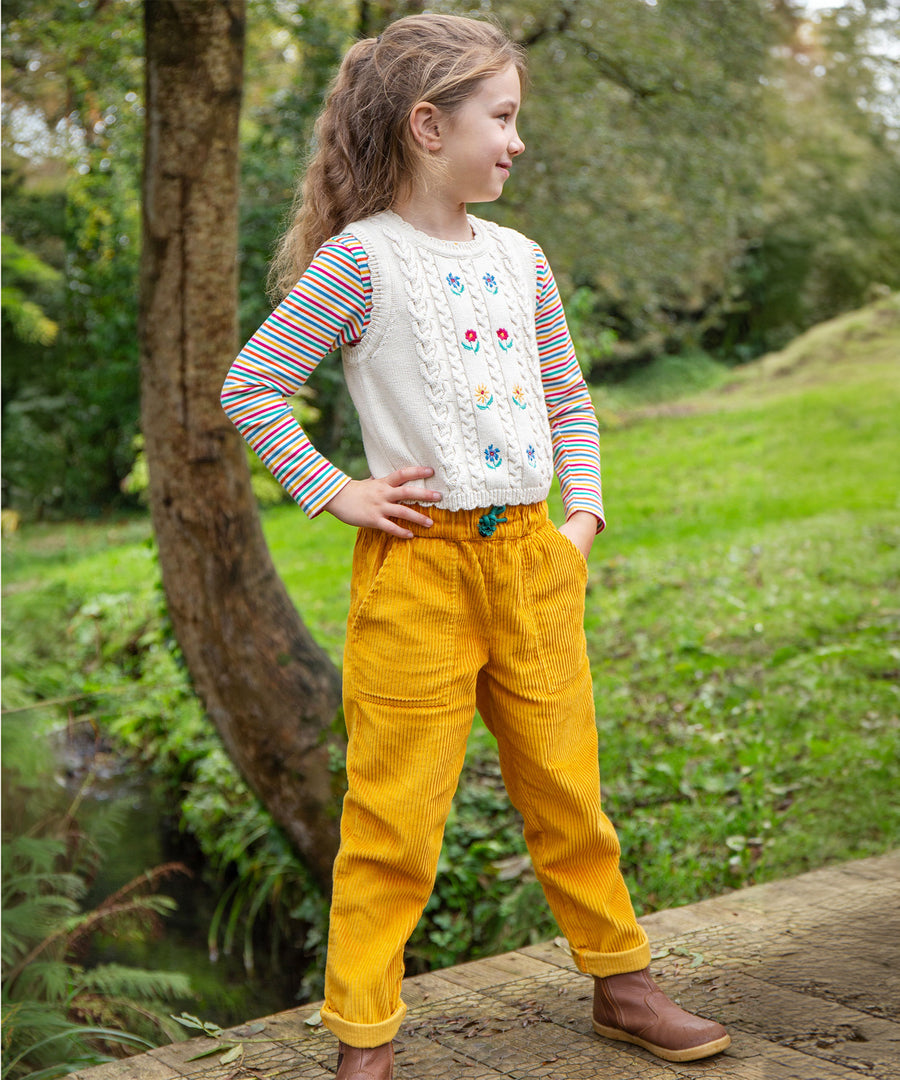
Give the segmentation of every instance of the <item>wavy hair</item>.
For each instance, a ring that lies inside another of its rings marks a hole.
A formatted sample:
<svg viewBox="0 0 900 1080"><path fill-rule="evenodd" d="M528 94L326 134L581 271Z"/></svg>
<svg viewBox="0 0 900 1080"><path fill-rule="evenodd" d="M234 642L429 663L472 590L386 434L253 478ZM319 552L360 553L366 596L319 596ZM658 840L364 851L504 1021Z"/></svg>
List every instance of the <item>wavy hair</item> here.
<svg viewBox="0 0 900 1080"><path fill-rule="evenodd" d="M426 100L450 115L457 111L485 79L515 65L524 84L526 74L524 52L491 23L463 17L430 13L405 17L389 25L379 37L357 41L346 53L315 126L314 151L296 195L291 223L280 243L270 271L269 284L273 299L279 300L290 291L323 241L356 220L389 208L396 200L408 196L417 177L440 171L440 162L414 139L409 122L415 104Z"/></svg>

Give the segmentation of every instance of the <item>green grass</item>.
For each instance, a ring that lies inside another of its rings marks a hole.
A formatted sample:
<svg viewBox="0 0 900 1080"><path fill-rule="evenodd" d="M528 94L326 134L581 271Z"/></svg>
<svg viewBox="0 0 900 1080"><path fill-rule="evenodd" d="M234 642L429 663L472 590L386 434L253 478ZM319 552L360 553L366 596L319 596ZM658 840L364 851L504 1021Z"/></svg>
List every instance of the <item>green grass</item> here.
<svg viewBox="0 0 900 1080"><path fill-rule="evenodd" d="M623 861L639 911L683 903L733 887L887 849L900 843L900 617L900 461L896 435L900 404L900 305L895 298L811 330L782 353L737 371L703 375L703 391L655 406L652 388L623 389L616 400L601 394L599 404L611 421L603 439L605 488L609 526L591 552L586 627L594 672L606 805L623 839ZM6 702L18 705L38 684L44 697L65 690L65 623L99 589L133 605L150 604L156 575L143 518L100 525L28 526L8 540L5 555L5 619L12 646ZM267 510L263 523L278 566L302 614L337 662L341 655L353 534L326 514L309 524L292 505ZM490 736L477 724L470 742L470 784L493 752Z"/></svg>

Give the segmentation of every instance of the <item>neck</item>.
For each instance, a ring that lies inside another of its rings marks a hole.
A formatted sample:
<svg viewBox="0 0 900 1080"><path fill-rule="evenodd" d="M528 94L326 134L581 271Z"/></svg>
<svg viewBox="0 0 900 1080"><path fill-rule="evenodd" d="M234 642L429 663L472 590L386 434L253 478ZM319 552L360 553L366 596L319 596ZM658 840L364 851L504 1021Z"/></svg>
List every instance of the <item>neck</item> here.
<svg viewBox="0 0 900 1080"><path fill-rule="evenodd" d="M459 242L470 241L474 236L468 220L466 203L450 205L437 200L428 200L413 196L407 199L396 202L391 208L396 214L413 227L438 239Z"/></svg>

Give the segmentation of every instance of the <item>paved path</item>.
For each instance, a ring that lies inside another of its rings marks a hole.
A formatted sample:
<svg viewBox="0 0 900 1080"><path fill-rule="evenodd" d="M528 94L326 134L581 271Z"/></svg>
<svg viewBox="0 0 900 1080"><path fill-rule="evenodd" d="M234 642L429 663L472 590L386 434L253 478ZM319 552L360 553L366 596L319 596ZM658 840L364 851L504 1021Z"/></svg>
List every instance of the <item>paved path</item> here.
<svg viewBox="0 0 900 1080"><path fill-rule="evenodd" d="M683 1005L727 1024L733 1040L728 1052L706 1061L680 1065L661 1062L639 1048L608 1042L593 1034L590 1023L591 982L576 970L563 945L549 943L407 980L403 995L410 1009L397 1044L396 1080L670 1080L691 1077L750 1080L900 1080L900 851L737 892L642 918L653 948L653 970L666 990ZM210 1039L192 1040L74 1074L80 1080L237 1080L264 1076L277 1080L331 1080L336 1064L335 1040L327 1031L304 1024L316 1006L307 1006L279 1014L228 1033L244 1047L243 1058L224 1065L216 1057L190 1062L189 1057L216 1044Z"/></svg>

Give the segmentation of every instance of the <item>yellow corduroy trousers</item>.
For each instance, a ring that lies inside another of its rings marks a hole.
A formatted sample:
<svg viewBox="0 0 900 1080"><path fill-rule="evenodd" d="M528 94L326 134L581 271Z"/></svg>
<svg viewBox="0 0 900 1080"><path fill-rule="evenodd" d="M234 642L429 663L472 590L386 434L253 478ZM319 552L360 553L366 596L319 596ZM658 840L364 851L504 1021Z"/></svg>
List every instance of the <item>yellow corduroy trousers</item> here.
<svg viewBox="0 0 900 1080"><path fill-rule="evenodd" d="M587 566L581 553L549 520L545 503L507 508L493 535L483 538L477 526L483 512L421 508L434 520L431 529L413 525L414 539L396 539L379 530L361 529L355 547L344 671L348 791L344 801L330 921L323 1021L345 1044L373 1047L392 1040L407 1009L400 998L404 948L432 891L445 824L457 783L476 706L498 744L501 769L510 798L524 819L524 831L535 871L581 971L603 976L645 968L651 960L646 935L636 921L619 865L619 844L612 825L601 810L597 735L583 623Z"/></svg>

